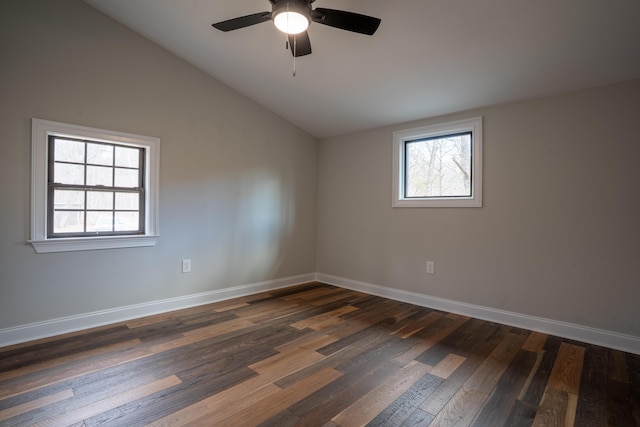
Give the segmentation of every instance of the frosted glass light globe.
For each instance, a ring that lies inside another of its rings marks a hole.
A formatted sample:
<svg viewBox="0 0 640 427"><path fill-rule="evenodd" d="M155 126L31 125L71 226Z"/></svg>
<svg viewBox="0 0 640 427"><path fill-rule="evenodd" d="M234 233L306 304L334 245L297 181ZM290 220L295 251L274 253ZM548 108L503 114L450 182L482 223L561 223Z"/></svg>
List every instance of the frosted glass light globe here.
<svg viewBox="0 0 640 427"><path fill-rule="evenodd" d="M309 22L307 18L303 15L297 12L288 11L284 11L275 16L274 21L275 26L281 31L287 34L298 34L305 31L309 27Z"/></svg>

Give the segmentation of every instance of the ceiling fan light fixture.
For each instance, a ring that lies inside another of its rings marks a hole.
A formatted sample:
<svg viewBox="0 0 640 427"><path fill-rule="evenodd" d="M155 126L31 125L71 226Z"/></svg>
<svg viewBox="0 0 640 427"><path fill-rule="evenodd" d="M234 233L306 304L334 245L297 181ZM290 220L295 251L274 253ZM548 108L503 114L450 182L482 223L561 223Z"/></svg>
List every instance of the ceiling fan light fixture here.
<svg viewBox="0 0 640 427"><path fill-rule="evenodd" d="M272 19L277 29L286 34L292 35L302 33L307 30L311 22L311 7L309 1L293 0L280 0L275 2L272 12Z"/></svg>
<svg viewBox="0 0 640 427"><path fill-rule="evenodd" d="M309 19L301 13L293 11L281 11L273 19L276 27L281 31L287 34L298 34L304 32L309 26Z"/></svg>

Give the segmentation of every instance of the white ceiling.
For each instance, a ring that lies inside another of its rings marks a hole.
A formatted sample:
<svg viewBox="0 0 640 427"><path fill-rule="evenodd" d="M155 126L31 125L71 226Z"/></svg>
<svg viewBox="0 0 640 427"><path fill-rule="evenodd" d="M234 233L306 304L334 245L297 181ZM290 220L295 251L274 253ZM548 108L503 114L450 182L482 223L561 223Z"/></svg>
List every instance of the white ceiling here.
<svg viewBox="0 0 640 427"><path fill-rule="evenodd" d="M297 76L292 77L293 61L291 53L285 50L285 37L269 22L226 33L211 28L211 23L272 9L268 0L84 0L91 5L317 137L324 138L472 108L533 98L640 78L640 0L317 0L312 6L345 10L381 18L382 22L376 34L370 37L313 23L309 30L313 54L296 59Z"/></svg>

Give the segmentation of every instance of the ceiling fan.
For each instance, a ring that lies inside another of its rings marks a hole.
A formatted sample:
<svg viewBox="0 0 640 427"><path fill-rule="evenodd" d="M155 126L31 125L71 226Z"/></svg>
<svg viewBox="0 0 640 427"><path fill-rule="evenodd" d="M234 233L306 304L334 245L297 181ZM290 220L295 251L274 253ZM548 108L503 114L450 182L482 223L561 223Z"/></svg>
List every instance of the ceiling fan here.
<svg viewBox="0 0 640 427"><path fill-rule="evenodd" d="M272 20L277 28L288 35L288 44L292 46L291 50L294 57L304 56L312 53L310 41L307 29L312 22L366 35L373 35L380 24L381 19L346 11L323 8L311 8L315 0L269 0L272 6L271 12L267 11L244 16L212 24L214 28L226 32L254 25Z"/></svg>

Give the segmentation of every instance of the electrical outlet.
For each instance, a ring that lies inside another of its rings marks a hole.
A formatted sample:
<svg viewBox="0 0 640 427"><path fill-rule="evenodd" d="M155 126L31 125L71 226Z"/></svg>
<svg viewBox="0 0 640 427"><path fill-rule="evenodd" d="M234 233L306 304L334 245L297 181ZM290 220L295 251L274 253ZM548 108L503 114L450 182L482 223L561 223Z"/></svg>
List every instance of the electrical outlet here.
<svg viewBox="0 0 640 427"><path fill-rule="evenodd" d="M191 259L183 259L182 262L182 273L190 273L191 271Z"/></svg>
<svg viewBox="0 0 640 427"><path fill-rule="evenodd" d="M430 274L434 274L435 272L434 262L432 261L427 261L426 264L426 273Z"/></svg>

